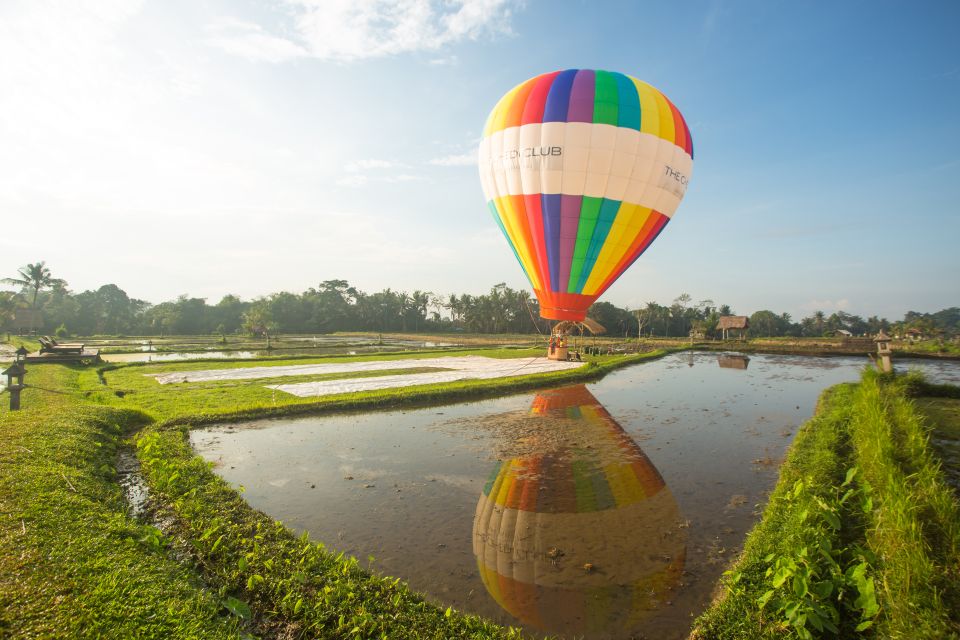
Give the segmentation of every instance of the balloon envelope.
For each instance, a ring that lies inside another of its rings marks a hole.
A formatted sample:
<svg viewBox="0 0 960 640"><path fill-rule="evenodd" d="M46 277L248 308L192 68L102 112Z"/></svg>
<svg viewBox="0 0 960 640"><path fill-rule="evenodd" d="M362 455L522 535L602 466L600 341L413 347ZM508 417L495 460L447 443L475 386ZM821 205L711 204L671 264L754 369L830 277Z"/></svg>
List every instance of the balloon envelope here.
<svg viewBox="0 0 960 640"><path fill-rule="evenodd" d="M539 75L515 87L500 100L489 115L479 150L479 167L483 191L492 214L510 244L539 300L543 318L578 321L585 317L587 308L645 251L672 217L686 190L692 170L693 150L690 132L680 112L661 92L641 81L621 73L583 69L571 69Z"/></svg>

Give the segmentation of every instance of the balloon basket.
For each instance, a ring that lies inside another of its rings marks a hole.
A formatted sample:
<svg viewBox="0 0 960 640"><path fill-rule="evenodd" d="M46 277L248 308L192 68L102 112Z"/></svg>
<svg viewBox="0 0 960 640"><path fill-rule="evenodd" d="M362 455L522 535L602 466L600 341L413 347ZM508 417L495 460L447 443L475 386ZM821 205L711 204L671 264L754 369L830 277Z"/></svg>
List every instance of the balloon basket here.
<svg viewBox="0 0 960 640"><path fill-rule="evenodd" d="M560 322L552 329L548 345L547 354L548 359L557 361L580 360L580 353L578 348L574 348L572 355L570 340L575 336L570 332L571 324L568 322Z"/></svg>

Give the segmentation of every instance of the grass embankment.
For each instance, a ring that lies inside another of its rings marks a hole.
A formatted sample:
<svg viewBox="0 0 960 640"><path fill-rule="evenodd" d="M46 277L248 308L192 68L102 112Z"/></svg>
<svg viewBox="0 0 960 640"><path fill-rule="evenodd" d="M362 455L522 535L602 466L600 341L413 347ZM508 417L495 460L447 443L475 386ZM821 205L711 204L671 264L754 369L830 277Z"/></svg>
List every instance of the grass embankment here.
<svg viewBox="0 0 960 640"><path fill-rule="evenodd" d="M500 638L520 635L476 617L437 607L395 579L368 574L354 561L301 537L249 507L189 446L186 427L173 425L284 412L371 408L478 397L593 378L618 367L663 353L601 358L583 368L559 373L396 389L307 400L303 406L264 405L254 390L232 389L210 404L174 385L162 387L142 372L220 367L257 366L257 362L108 366L102 383L97 370L53 365L31 365L23 412L0 412L0 505L5 516L0 528L0 633L23 637L174 637L231 638L247 633L293 637L335 637ZM113 466L123 433L147 422L138 435L138 453L166 534L128 518ZM118 395L109 378L123 372L141 384L162 388L153 396L139 389ZM500 357L528 355L514 350ZM425 357L429 354L402 354L404 358Z"/></svg>
<svg viewBox="0 0 960 640"><path fill-rule="evenodd" d="M468 380L311 397L300 397L267 388L268 379L244 380L161 385L151 376L162 373L214 369L232 369L265 366L263 361L166 363L158 364L135 363L107 365L85 371L79 379L82 391L89 401L144 411L158 422L198 425L216 422L348 410L368 410L402 406L461 401L523 391L545 386L595 379L616 368L664 355L668 350L657 350L641 354L589 357L583 367L545 374L522 375L524 359L542 356L542 349L476 349L438 352L409 352L355 356L327 356L308 359L270 360L271 366L394 360L413 360L446 356L480 355L495 358L518 359L516 376L483 380ZM290 377L270 378L269 383L293 381ZM357 374L339 374L335 378L348 378Z"/></svg>
<svg viewBox="0 0 960 640"><path fill-rule="evenodd" d="M960 634L960 505L947 485L929 441L929 432L910 393L918 387L910 377L892 382L869 370L858 385L841 385L824 393L816 416L802 427L782 468L780 477L760 524L749 534L742 557L727 575L722 595L697 622L694 633L696 638L867 637L898 638L955 638Z"/></svg>
<svg viewBox="0 0 960 640"><path fill-rule="evenodd" d="M869 339L863 340L859 338L851 340L838 337L754 337L743 341L704 341L695 343L694 347L712 350L731 350L760 353L807 355L857 355L872 354L876 352L875 344ZM960 358L960 344L949 342L930 340L921 342L893 341L891 346L895 354L919 358L948 359Z"/></svg>
<svg viewBox="0 0 960 640"><path fill-rule="evenodd" d="M30 387L23 392L23 411L0 413L0 626L0 637L239 638L241 626L236 618L225 617L219 593L203 586L189 569L168 557L154 542L153 530L127 518L127 506L116 481L114 465L122 434L143 420L133 412L81 404L66 391L75 383L76 372L57 365L29 366Z"/></svg>

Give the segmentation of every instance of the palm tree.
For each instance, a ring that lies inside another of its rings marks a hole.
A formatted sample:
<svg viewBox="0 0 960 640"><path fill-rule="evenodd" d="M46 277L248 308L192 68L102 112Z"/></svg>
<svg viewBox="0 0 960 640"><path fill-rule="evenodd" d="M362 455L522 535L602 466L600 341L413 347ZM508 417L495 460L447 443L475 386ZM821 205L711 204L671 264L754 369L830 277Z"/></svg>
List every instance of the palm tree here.
<svg viewBox="0 0 960 640"><path fill-rule="evenodd" d="M41 261L35 264L29 264L18 270L19 278L5 278L1 281L8 284L18 285L26 289L32 289L33 293L31 301L31 308L36 309L36 301L38 294L41 289L52 288L58 286L66 286L66 282L63 279L53 278L49 268L45 265L45 261Z"/></svg>
<svg viewBox="0 0 960 640"><path fill-rule="evenodd" d="M826 316L823 311L817 310L813 316L813 322L819 337L822 337L824 330Z"/></svg>

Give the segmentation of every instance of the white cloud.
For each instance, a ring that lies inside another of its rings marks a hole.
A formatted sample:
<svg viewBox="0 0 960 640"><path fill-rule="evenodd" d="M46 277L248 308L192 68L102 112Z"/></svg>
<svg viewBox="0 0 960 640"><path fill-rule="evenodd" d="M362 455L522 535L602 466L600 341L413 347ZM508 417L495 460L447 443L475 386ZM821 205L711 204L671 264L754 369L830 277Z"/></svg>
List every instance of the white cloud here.
<svg viewBox="0 0 960 640"><path fill-rule="evenodd" d="M308 56L309 52L302 46L288 39L269 34L258 24L231 18L223 18L208 26L206 31L210 34L206 41L209 45L219 48L231 54L251 60L258 60L275 63Z"/></svg>
<svg viewBox="0 0 960 640"><path fill-rule="evenodd" d="M345 174L334 181L338 185L348 187L360 187L372 182L385 183L397 183L424 180L421 176L402 171L411 167L406 164L390 160L374 159L365 159L347 163L344 167Z"/></svg>
<svg viewBox="0 0 960 640"><path fill-rule="evenodd" d="M465 40L475 40L487 36L510 33L511 9L507 0L286 0L292 19L292 32L289 37L270 34L258 24L234 19L223 19L211 26L212 34L207 43L229 53L250 59L277 62L308 56L322 60L348 62L414 52L437 51L448 45Z"/></svg>
<svg viewBox="0 0 960 640"><path fill-rule="evenodd" d="M352 174L350 175L342 176L336 180L336 185L355 188L363 186L370 180L366 175L358 174Z"/></svg>
<svg viewBox="0 0 960 640"><path fill-rule="evenodd" d="M850 308L850 302L847 298L842 298L837 300L825 300L813 299L802 305L801 308L804 312L822 311L828 313L838 311L845 311Z"/></svg>
<svg viewBox="0 0 960 640"><path fill-rule="evenodd" d="M408 166L394 161L376 159L365 159L349 163L344 166L344 170L351 173L373 169L389 169L405 167Z"/></svg>
<svg viewBox="0 0 960 640"><path fill-rule="evenodd" d="M361 173L355 170L351 171L335 180L336 184L340 186L355 188L364 186L371 183L393 184L426 180L423 176L407 173L390 174L388 173Z"/></svg>
<svg viewBox="0 0 960 640"><path fill-rule="evenodd" d="M444 66L448 65L453 66L458 64L459 60L458 56L454 55L449 56L441 57L429 60L428 64L435 66Z"/></svg>
<svg viewBox="0 0 960 640"><path fill-rule="evenodd" d="M478 161L476 153L466 153L462 154L452 154L447 156L430 159L429 164L437 166L476 166Z"/></svg>

